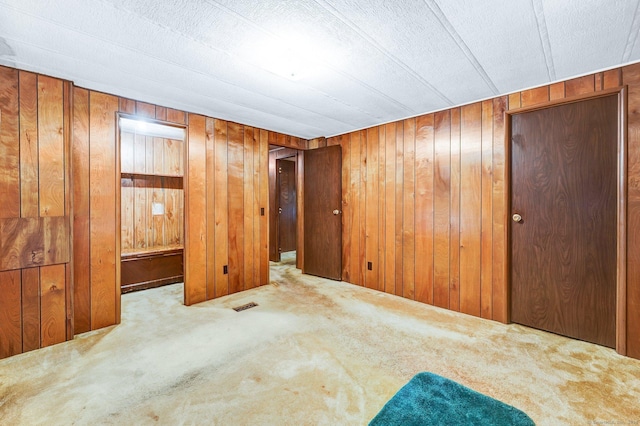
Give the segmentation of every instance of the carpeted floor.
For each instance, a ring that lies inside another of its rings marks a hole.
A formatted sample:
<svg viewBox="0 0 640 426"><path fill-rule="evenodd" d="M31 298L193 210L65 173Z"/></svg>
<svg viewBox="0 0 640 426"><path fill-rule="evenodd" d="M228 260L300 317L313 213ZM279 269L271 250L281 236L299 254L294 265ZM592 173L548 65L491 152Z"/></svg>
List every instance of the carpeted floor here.
<svg viewBox="0 0 640 426"><path fill-rule="evenodd" d="M74 341L0 361L0 425L116 424L325 425L365 425L402 386L420 371L431 371L525 411L538 425L579 424L634 424L640 423L640 361L618 356L613 350L516 325L507 326L440 309L347 284L300 275L290 258L272 268L272 285L189 307L183 306L181 284L126 295L122 297L123 324L76 337ZM250 301L260 305L240 313L230 309Z"/></svg>

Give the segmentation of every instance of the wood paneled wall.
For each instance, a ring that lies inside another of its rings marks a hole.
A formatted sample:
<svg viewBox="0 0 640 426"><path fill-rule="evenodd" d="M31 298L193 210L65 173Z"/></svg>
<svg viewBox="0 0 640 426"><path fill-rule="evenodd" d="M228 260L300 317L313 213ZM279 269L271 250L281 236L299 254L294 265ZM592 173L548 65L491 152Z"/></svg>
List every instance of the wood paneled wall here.
<svg viewBox="0 0 640 426"><path fill-rule="evenodd" d="M627 309L626 322L628 355L640 359L640 64L594 74L493 99L329 138L327 144L341 144L343 152L343 280L452 310L503 322L508 321L507 243L508 195L505 111L628 85L627 274ZM371 262L372 270L367 270L367 262Z"/></svg>
<svg viewBox="0 0 640 426"><path fill-rule="evenodd" d="M269 280L268 264L268 149L270 132L239 124L189 113L189 137L186 174L187 195L186 204L187 210L185 268L185 303L189 305L267 284Z"/></svg>
<svg viewBox="0 0 640 426"><path fill-rule="evenodd" d="M182 248L184 243L184 191L183 187L184 141L147 136L123 131L120 138L121 160L121 250L122 254L169 248ZM154 214L153 208L154 203L162 206L163 212Z"/></svg>
<svg viewBox="0 0 640 426"><path fill-rule="evenodd" d="M0 257L0 359L64 341L73 337L72 310L69 224L71 212L69 158L71 83L56 79L0 66Z"/></svg>

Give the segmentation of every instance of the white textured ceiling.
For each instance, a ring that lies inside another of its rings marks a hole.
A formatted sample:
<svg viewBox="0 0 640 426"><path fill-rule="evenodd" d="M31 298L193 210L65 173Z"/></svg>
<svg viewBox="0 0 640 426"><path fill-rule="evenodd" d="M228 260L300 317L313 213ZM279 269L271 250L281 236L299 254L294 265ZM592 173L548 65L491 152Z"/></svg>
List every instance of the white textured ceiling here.
<svg viewBox="0 0 640 426"><path fill-rule="evenodd" d="M640 60L640 21L639 0L299 0L277 1L231 0L0 0L0 64L26 69L72 80L76 85L188 111L195 112L306 138L329 136L490 97ZM295 81L273 73L274 68L285 66L292 61L291 71L300 75Z"/></svg>

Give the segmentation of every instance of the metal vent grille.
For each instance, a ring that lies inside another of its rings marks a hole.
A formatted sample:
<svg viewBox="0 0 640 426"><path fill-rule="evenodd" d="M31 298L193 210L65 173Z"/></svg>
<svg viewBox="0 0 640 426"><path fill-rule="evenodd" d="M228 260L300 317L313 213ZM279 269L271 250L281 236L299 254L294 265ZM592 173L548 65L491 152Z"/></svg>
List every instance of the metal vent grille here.
<svg viewBox="0 0 640 426"><path fill-rule="evenodd" d="M258 304L253 302L250 302L250 303L236 307L232 308L237 312L240 312L254 307L258 306Z"/></svg>

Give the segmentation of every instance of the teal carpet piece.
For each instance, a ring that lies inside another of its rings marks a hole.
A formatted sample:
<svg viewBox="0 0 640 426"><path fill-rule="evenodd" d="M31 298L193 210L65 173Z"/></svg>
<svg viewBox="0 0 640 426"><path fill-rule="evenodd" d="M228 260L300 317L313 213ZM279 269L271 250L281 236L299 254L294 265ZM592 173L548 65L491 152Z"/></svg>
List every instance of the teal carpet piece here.
<svg viewBox="0 0 640 426"><path fill-rule="evenodd" d="M422 372L415 376L389 400L378 414L370 421L369 426L389 426L400 425L404 426L433 425L459 425L526 426L535 425L528 415L516 408L484 395L446 378L427 372Z"/></svg>

